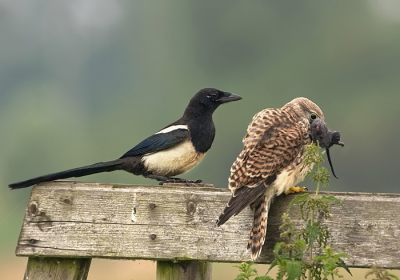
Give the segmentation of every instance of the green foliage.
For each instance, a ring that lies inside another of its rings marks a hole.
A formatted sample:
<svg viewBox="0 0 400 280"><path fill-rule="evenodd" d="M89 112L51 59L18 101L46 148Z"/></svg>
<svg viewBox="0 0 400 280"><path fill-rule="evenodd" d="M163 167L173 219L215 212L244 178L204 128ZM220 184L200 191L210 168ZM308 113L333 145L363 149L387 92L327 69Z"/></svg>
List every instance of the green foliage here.
<svg viewBox="0 0 400 280"><path fill-rule="evenodd" d="M278 266L278 272L276 278L277 280L288 279L293 279L291 280L300 279L304 275L303 268L302 270L303 265L302 261L303 257L303 253L306 248L306 243L302 240L296 239L298 240L292 239L296 236L292 234L294 227L293 223L288 219L287 224L283 227L288 229L282 233L281 236L285 236L286 242L279 242L275 245L274 249L274 253L275 259L271 264L268 272L274 267ZM283 278L286 276L288 278Z"/></svg>
<svg viewBox="0 0 400 280"><path fill-rule="evenodd" d="M339 274L338 268L340 267L344 268L351 276L351 273L347 266L341 258L347 258L347 254L334 254L332 247L328 246L324 248L324 253L321 254L313 258L315 265L310 267L311 275L314 275L315 279L328 279L328 276L331 276L332 280L336 275L339 278L343 278L343 276Z"/></svg>
<svg viewBox="0 0 400 280"><path fill-rule="evenodd" d="M319 146L317 145L312 144L307 146L307 152L305 160L305 164L312 167L314 166L314 163L317 167L314 169L311 168L307 175L313 183L317 183L317 192L319 188L320 183L325 188L327 188L329 184L330 179L330 175L328 170L324 167L320 166L323 161L323 156L326 152L319 153Z"/></svg>
<svg viewBox="0 0 400 280"><path fill-rule="evenodd" d="M234 279L237 280L249 280L251 276L252 277L257 275L257 270L253 268L252 267L253 264L251 263L246 263L244 262L239 265L235 266L242 272Z"/></svg>
<svg viewBox="0 0 400 280"><path fill-rule="evenodd" d="M331 204L335 204L343 206L340 200L332 196L318 196L320 186L327 188L329 182L330 176L326 168L320 166L323 160L323 153L319 154L317 145L309 145L307 148L306 164L310 166L316 166L308 174L312 182L316 182L317 184L315 196L311 197L309 193L296 196L290 203L286 213L282 216L283 223L280 228L283 241L276 244L274 251L275 259L269 268L277 266L278 268L277 280L284 279L305 279L308 270L308 279L334 279L334 277L342 278L337 269L341 267L351 274L343 259L347 257L345 254L335 254L332 247L327 246L330 235L328 227L322 222L330 217L330 208ZM301 216L307 226L297 231L295 225L291 220L288 213L295 204L299 205ZM319 213L319 220L315 219L316 213ZM313 256L314 252L317 252L317 256Z"/></svg>
<svg viewBox="0 0 400 280"><path fill-rule="evenodd" d="M339 268L344 268L350 275L352 274L343 260L348 255L340 253L335 253L333 248L327 244L331 235L327 226L324 222L324 220L330 219L330 206L333 204L343 206L340 200L332 196L319 196L319 192L320 186L327 188L329 184L330 175L326 168L321 166L323 159L323 153L319 153L319 146L312 144L307 147L307 152L305 163L311 167L316 166L308 174L311 181L317 183L315 196L312 196L308 193L297 195L291 202L288 207L287 212L282 215L282 224L280 228L282 242L279 242L275 245L273 253L275 258L271 264L267 274L275 267L279 268L276 276L276 280L301 280L306 279L306 275L308 271L308 279L324 280L327 279L344 278L339 273ZM305 226L299 230L290 218L289 211L295 205L299 205L301 216L305 223ZM242 273L235 279L248 279L257 275L256 271L249 266L242 264L241 269ZM318 220L314 217L318 214Z"/></svg>
<svg viewBox="0 0 400 280"><path fill-rule="evenodd" d="M290 203L286 212L282 216L282 224L280 227L282 241L275 244L273 252L274 257L267 274L276 266L278 270L275 280L302 280L306 279L323 280L344 278L339 272L339 268L343 268L348 274L352 275L347 265L343 260L348 257L345 253L335 253L334 248L328 245L328 241L331 236L329 229L324 221L330 219L330 206L333 204L343 207L342 202L333 196L319 195L320 186L327 188L330 176L327 170L321 166L323 159L323 153L318 153L318 146L312 144L307 147L306 165L315 166L308 174L312 182L317 183L315 196L312 196L308 193L297 195ZM242 263L239 267L240 273L235 280L250 280L252 276L256 280L273 279L268 276L258 276L257 272L252 266L252 264ZM371 280L400 280L396 276L381 268L374 267L364 275L366 279L371 276L375 278ZM298 205L305 226L299 230L290 218L289 212L294 205ZM318 219L315 218L318 213Z"/></svg>
<svg viewBox="0 0 400 280"><path fill-rule="evenodd" d="M393 274L390 273L385 269L374 266L374 267L365 274L365 279L368 279L369 276L376 277L371 279L373 280L399 280L399 278Z"/></svg>
<svg viewBox="0 0 400 280"><path fill-rule="evenodd" d="M255 276L254 280L273 280L271 277L267 276L258 276L257 270L251 266L253 266L253 263L246 263L244 262L239 265L235 266L236 267L239 269L240 273L235 279L236 280L248 280L252 279L250 278Z"/></svg>

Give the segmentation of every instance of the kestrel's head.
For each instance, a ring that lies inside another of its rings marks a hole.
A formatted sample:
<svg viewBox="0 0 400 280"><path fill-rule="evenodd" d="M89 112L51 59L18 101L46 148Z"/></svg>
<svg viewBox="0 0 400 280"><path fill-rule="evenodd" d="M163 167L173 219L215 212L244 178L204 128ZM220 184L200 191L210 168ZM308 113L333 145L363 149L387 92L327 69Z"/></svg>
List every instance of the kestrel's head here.
<svg viewBox="0 0 400 280"><path fill-rule="evenodd" d="M299 97L294 99L285 105L283 108L290 108L290 109L295 111L299 116L307 118L310 122L311 124L315 119L320 119L324 122L324 115L320 108L314 103L310 100L306 98L302 97Z"/></svg>

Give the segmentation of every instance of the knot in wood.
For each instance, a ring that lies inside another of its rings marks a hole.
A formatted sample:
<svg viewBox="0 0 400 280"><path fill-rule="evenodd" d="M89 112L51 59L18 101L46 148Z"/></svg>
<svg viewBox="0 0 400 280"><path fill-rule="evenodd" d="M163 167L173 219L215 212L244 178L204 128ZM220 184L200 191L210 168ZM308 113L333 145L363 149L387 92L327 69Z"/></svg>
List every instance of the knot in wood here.
<svg viewBox="0 0 400 280"><path fill-rule="evenodd" d="M34 203L30 204L29 209L29 213L34 216L37 214L38 210L38 208L36 202L32 202Z"/></svg>
<svg viewBox="0 0 400 280"><path fill-rule="evenodd" d="M195 202L191 201L187 201L186 208L187 208L187 212L189 215L193 215L196 211L197 205Z"/></svg>
<svg viewBox="0 0 400 280"><path fill-rule="evenodd" d="M62 201L66 204L72 204L72 201L68 198L66 198Z"/></svg>

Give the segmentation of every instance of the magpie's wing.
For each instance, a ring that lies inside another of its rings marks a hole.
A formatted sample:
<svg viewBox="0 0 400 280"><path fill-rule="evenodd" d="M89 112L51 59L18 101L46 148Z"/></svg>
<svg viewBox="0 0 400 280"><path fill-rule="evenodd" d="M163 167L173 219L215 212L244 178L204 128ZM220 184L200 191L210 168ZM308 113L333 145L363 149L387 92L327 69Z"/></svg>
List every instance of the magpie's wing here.
<svg viewBox="0 0 400 280"><path fill-rule="evenodd" d="M170 148L184 141L189 138L189 132L187 128L170 129L166 128L151 136L141 142L123 155L121 158L124 158L134 156L139 156L153 153Z"/></svg>

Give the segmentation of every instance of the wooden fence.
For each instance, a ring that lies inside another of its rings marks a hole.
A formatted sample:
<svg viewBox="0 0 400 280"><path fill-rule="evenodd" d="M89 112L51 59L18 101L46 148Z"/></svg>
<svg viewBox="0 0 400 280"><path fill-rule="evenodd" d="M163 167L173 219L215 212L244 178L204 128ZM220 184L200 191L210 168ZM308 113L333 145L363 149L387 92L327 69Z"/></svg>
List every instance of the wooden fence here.
<svg viewBox="0 0 400 280"><path fill-rule="evenodd" d="M203 184L156 186L122 185L73 182L51 182L38 185L32 189L15 255L29 257L25 278L30 280L63 279L86 280L92 258L128 259L145 259L157 261L157 280L174 279L211 279L212 262L237 262L250 261L250 255L246 248L252 221L252 210L246 209L219 228L214 223L230 197L230 191ZM342 202L344 207L333 205L331 210L332 220L326 222L332 234L332 242L337 250L351 256L345 262L351 267L369 267L373 265L390 268L400 268L400 194L352 193L331 193ZM269 263L273 259L272 248L279 239L279 228L282 215L294 195L277 197L269 214L267 238L261 256L257 259L257 263ZM290 214L293 220L300 222L299 209L293 206Z"/></svg>

